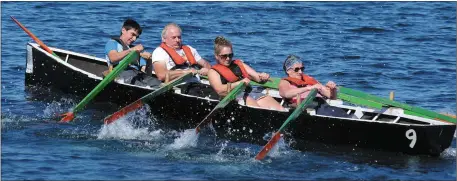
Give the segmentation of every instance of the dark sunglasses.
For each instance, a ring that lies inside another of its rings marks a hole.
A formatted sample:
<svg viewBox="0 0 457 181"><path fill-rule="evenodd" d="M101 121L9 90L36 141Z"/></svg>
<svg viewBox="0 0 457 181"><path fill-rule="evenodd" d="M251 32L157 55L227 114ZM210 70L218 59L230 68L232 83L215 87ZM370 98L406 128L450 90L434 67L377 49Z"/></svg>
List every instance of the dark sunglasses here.
<svg viewBox="0 0 457 181"><path fill-rule="evenodd" d="M232 58L233 58L234 54L232 53L228 54L219 55L222 59L226 59L227 57Z"/></svg>
<svg viewBox="0 0 457 181"><path fill-rule="evenodd" d="M305 69L305 68L306 67L297 67L293 69L295 72L298 72L300 69L303 73Z"/></svg>

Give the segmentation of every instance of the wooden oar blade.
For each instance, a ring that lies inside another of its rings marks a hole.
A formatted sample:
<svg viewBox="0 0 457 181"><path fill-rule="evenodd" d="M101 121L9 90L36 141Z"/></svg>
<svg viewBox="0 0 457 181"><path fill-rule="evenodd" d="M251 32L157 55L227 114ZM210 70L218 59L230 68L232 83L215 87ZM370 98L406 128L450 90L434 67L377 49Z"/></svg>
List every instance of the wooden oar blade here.
<svg viewBox="0 0 457 181"><path fill-rule="evenodd" d="M115 121L133 111L143 106L144 104L141 99L140 99L136 101L123 108L116 112L104 119L104 124L110 124Z"/></svg>
<svg viewBox="0 0 457 181"><path fill-rule="evenodd" d="M294 111L289 116L276 133L264 147L261 151L257 154L256 159L259 160L263 159L268 153L275 145L278 141L280 137L280 133L282 133L284 129L285 129L289 122L294 120L300 115L304 112L305 107L310 104L315 97L317 93L317 89L312 89L304 101L300 103Z"/></svg>
<svg viewBox="0 0 457 181"><path fill-rule="evenodd" d="M218 110L225 107L227 105L238 96L238 94L242 93L246 87L247 86L243 83L238 84L235 88L231 90L229 94L222 99L208 115L199 123L195 129L197 135L199 133L201 125L202 126L207 120L211 120L209 119L208 118L212 115L214 115L214 112L218 112L216 111Z"/></svg>
<svg viewBox="0 0 457 181"><path fill-rule="evenodd" d="M256 156L255 159L258 160L262 160L276 144L280 139L281 138L281 134L280 132L276 132L272 138L269 141L263 148Z"/></svg>
<svg viewBox="0 0 457 181"><path fill-rule="evenodd" d="M142 107L145 103L153 98L166 92L173 88L175 86L181 83L187 79L193 76L192 73L188 73L181 76L166 84L160 88L144 96L132 103L122 108L118 111L109 116L104 119L104 124L110 124L129 113L134 111Z"/></svg>
<svg viewBox="0 0 457 181"><path fill-rule="evenodd" d="M73 120L74 118L74 113L72 112L68 112L60 115L64 117L58 122L63 123L67 123Z"/></svg>

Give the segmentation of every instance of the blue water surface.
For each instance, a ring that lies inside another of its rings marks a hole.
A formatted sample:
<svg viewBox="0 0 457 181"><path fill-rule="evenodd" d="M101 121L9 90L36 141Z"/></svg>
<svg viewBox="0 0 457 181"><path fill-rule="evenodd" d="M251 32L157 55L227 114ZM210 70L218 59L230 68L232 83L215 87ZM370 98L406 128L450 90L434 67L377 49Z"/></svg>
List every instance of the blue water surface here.
<svg viewBox="0 0 457 181"><path fill-rule="evenodd" d="M14 16L47 45L103 58L104 45L110 36L118 35L123 21L130 16L142 25L143 33L137 43L143 44L151 52L161 41L161 30L169 22L178 23L183 30L183 42L196 48L203 57L214 64L213 41L216 36L223 35L232 41L236 58L242 59L257 70L266 72L276 77L283 77L282 64L288 54L296 54L305 60L306 72L324 83L331 80L341 85L387 98L390 91L395 91L395 100L439 112L455 114L456 104L456 2L450 2L1 2L1 113L2 127L1 178L7 180L39 179L50 180L145 180L160 179L185 180L234 179L269 180L273 179L300 180L310 179L379 180L395 179L404 180L456 180L456 141L438 157L405 155L405 154L319 144L309 146L317 148L326 147L330 149L299 152L290 148L283 141L267 160L259 162L252 159L262 146L217 139L211 134L196 136L185 130L164 130L154 125L154 119L144 118L141 111L134 116L146 123L141 127L131 123L131 119L124 119L109 127L104 127L100 120L117 109L109 103L94 103L79 114L74 123L70 124L49 123L43 118L66 111L77 104L82 98L60 93L48 88L26 87L24 83L26 52L26 43L34 41L11 20L9 16Z"/></svg>

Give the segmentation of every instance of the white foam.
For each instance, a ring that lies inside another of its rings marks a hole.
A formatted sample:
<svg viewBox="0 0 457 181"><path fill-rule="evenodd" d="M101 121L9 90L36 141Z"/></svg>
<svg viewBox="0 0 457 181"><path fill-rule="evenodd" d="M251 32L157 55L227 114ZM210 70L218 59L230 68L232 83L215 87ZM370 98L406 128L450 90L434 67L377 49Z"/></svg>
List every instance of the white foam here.
<svg viewBox="0 0 457 181"><path fill-rule="evenodd" d="M221 148L219 150L216 155L213 156L213 158L214 160L219 162L223 162L227 161L226 157L225 159L222 152L224 151L227 146L229 141L227 140L225 141L221 144Z"/></svg>
<svg viewBox="0 0 457 181"><path fill-rule="evenodd" d="M168 148L176 150L176 149L180 149L192 147L196 147L198 140L199 136L200 135L196 133L195 129L188 129L183 132L180 132L178 137L174 139L174 142L168 146Z"/></svg>
<svg viewBox="0 0 457 181"><path fill-rule="evenodd" d="M97 136L98 139L130 139L149 140L153 140L162 139L163 137L162 130L160 129L152 131L149 131L148 125L146 125L146 127L141 128L134 127L130 121L132 116L127 115L108 125L104 124L100 130Z"/></svg>
<svg viewBox="0 0 457 181"><path fill-rule="evenodd" d="M455 159L456 155L456 148L453 148L451 147L446 149L441 153L441 157L446 158L450 158Z"/></svg>
<svg viewBox="0 0 457 181"><path fill-rule="evenodd" d="M63 98L59 101L54 101L46 106L43 112L45 118L46 117L55 117L55 116L63 113L64 112L69 112L75 105L74 101L71 99Z"/></svg>

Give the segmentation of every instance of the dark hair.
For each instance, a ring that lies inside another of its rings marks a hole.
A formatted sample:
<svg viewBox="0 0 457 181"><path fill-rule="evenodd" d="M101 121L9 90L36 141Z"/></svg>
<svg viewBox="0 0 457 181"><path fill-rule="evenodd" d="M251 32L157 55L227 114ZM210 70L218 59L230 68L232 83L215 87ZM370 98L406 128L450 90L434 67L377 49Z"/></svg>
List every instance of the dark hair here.
<svg viewBox="0 0 457 181"><path fill-rule="evenodd" d="M223 46L224 47L228 47L232 48L232 45L230 41L222 36L217 36L214 41L214 49L216 54L219 54Z"/></svg>
<svg viewBox="0 0 457 181"><path fill-rule="evenodd" d="M140 26L135 20L131 19L128 19L124 21L122 28L123 28L128 31L128 30L133 29L137 30L138 32L138 36L141 35L142 31L141 27Z"/></svg>

